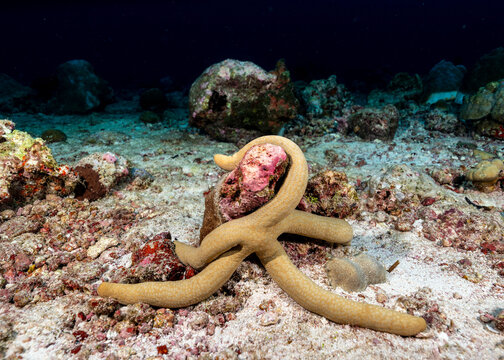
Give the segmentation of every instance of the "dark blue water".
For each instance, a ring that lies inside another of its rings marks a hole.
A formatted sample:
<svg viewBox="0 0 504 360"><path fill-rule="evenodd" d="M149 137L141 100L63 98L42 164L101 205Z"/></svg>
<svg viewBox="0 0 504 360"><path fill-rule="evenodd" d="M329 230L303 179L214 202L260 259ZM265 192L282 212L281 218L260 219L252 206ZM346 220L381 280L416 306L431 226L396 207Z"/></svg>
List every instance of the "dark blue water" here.
<svg viewBox="0 0 504 360"><path fill-rule="evenodd" d="M504 45L504 27L502 21L504 2L495 0L468 1L440 0L419 1L389 0L319 1L76 1L69 4L54 1L39 5L35 2L17 1L15 5L2 5L0 12L1 55L0 71L28 84L35 78L50 74L61 62L81 57L92 63L99 74L117 87L142 87L155 86L160 77L170 75L178 86L187 86L209 65L227 58L250 60L267 69L273 68L277 59L285 58L294 79L310 80L335 74L349 86L360 83L371 88L385 83L392 74L402 71L425 73L442 58L470 67L480 56L496 47Z"/></svg>

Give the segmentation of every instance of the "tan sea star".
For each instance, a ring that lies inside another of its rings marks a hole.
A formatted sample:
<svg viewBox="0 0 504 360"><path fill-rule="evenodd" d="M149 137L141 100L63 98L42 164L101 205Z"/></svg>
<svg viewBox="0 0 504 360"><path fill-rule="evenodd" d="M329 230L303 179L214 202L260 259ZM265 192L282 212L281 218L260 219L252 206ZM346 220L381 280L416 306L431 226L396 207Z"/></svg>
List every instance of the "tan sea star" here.
<svg viewBox="0 0 504 360"><path fill-rule="evenodd" d="M424 319L373 305L351 301L321 288L295 267L289 259L282 246L277 240L278 236L283 233L293 233L334 243L349 243L353 235L351 226L343 220L323 217L303 212L295 209L304 193L308 178L308 168L306 160L300 148L292 141L279 136L265 136L253 140L232 156L214 155L214 161L222 168L229 171L235 168L248 150L255 145L267 143L281 146L290 157L290 168L281 188L272 200L254 212L244 217L227 222L219 226L206 236L197 248L176 241L176 252L182 262L203 270L192 278L178 281L131 284L102 283L97 290L99 295L112 297L125 304L142 302L157 306L172 308L188 306L206 299L219 289L231 276L242 261L250 254L256 253L262 263L275 282L299 304L305 308L340 324L350 324L405 336L415 335L427 327Z"/></svg>

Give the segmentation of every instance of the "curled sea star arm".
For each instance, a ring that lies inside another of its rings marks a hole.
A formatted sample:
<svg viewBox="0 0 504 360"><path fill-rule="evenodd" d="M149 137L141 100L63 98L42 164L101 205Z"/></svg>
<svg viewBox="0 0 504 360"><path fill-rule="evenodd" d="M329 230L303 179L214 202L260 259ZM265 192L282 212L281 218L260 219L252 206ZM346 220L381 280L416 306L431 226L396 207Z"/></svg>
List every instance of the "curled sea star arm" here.
<svg viewBox="0 0 504 360"><path fill-rule="evenodd" d="M105 297L111 297L116 299L123 304L132 304L141 302L160 307L175 308L188 306L199 302L209 297L225 284L245 257L250 254L247 250L240 248L236 248L225 253L211 263L202 271L196 275L188 279L176 281L156 282L147 282L135 284L123 284L103 282L98 288L98 295Z"/></svg>
<svg viewBox="0 0 504 360"><path fill-rule="evenodd" d="M203 240L199 247L194 247L174 240L176 254L182 263L189 265L195 268L200 269L213 260L225 252L238 245L248 236L248 229L245 228L243 223L242 219L238 219L222 224L209 233Z"/></svg>
<svg viewBox="0 0 504 360"><path fill-rule="evenodd" d="M282 232L296 234L333 243L344 244L348 244L352 240L353 234L352 227L344 220L320 216L302 211L298 210L295 210L284 219L283 219L279 225L282 228Z"/></svg>
<svg viewBox="0 0 504 360"><path fill-rule="evenodd" d="M422 331L427 327L424 319L384 308L379 306L356 302L341 297L321 288L295 267L290 260L280 244L275 240L267 250L258 253L262 263L275 282L299 304L310 311L321 315L337 323L355 325L405 336L412 336Z"/></svg>
<svg viewBox="0 0 504 360"><path fill-rule="evenodd" d="M268 226L274 225L287 216L299 203L304 193L308 179L308 168L306 160L303 153L297 144L286 138L279 136L262 136L250 142L237 152L231 156L216 154L214 160L218 166L226 170L231 170L235 168L248 150L253 146L266 143L281 146L290 158L290 167L286 177L280 189L273 199L263 206L251 214L247 216L248 221Z"/></svg>

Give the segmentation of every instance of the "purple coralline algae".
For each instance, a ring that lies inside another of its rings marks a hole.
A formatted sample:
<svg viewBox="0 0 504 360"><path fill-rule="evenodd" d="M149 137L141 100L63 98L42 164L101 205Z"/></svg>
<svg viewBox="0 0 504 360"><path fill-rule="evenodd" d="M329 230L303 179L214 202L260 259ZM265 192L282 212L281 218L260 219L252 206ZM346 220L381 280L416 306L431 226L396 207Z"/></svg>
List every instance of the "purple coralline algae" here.
<svg viewBox="0 0 504 360"><path fill-rule="evenodd" d="M400 108L406 107L408 101L417 99L423 93L423 82L418 74L411 75L407 73L397 73L384 90L378 89L371 91L368 97L368 105L374 107L379 107L390 104L395 105Z"/></svg>
<svg viewBox="0 0 504 360"><path fill-rule="evenodd" d="M310 178L304 195L300 203L297 208L301 210L319 215L344 219L350 216L355 216L359 210L359 201L357 193L354 187L348 183L347 177L345 173L328 170L320 173Z"/></svg>
<svg viewBox="0 0 504 360"><path fill-rule="evenodd" d="M129 174L127 159L119 155L109 152L104 153L94 153L85 157L78 161L74 168L75 172L82 178L84 184L76 187L75 191L77 199L87 199L92 201L104 196L116 185Z"/></svg>
<svg viewBox="0 0 504 360"><path fill-rule="evenodd" d="M50 150L41 138L33 138L27 133L15 129L15 124L8 120L0 120L0 205L20 205L38 199L42 199L48 194L63 196L69 195L75 187L78 179L69 166L63 165L59 166L53 157Z"/></svg>
<svg viewBox="0 0 504 360"><path fill-rule="evenodd" d="M382 108L364 108L357 111L349 117L349 129L365 140L373 140L378 139L386 141L393 139L399 123L399 112L395 106L391 105L387 105Z"/></svg>
<svg viewBox="0 0 504 360"><path fill-rule="evenodd" d="M237 142L244 136L251 137L260 134L276 134L285 123L296 116L299 103L295 96L288 72L283 61L279 61L275 70L267 72L258 66L250 62L227 59L206 69L192 85L189 96L190 124L205 131L212 137L219 140Z"/></svg>
<svg viewBox="0 0 504 360"><path fill-rule="evenodd" d="M182 264L176 255L174 249L174 245L170 233L160 233L141 245L134 244L132 251L131 267L114 269L109 276L113 282L130 283L135 283L149 281L172 281L186 279L192 277L196 272L192 267Z"/></svg>
<svg viewBox="0 0 504 360"><path fill-rule="evenodd" d="M48 110L56 113L71 114L82 114L104 108L108 103L112 102L113 96L113 90L105 81L96 75L91 64L84 60L71 60L60 65L56 71L57 85L54 97L50 101L48 105Z"/></svg>
<svg viewBox="0 0 504 360"><path fill-rule="evenodd" d="M205 196L205 214L202 227L200 231L200 239L220 224L249 214L273 198L279 181L285 173L289 162L288 156L280 146L269 144L261 144L253 147L248 151L235 169L220 180L218 184Z"/></svg>

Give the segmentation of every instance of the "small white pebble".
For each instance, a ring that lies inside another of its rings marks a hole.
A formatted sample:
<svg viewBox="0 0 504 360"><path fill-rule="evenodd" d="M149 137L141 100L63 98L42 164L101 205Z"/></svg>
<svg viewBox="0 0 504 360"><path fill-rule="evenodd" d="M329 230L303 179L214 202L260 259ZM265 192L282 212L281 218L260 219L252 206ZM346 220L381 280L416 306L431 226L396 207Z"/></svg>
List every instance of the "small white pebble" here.
<svg viewBox="0 0 504 360"><path fill-rule="evenodd" d="M266 312L261 315L259 322L261 326L266 326L273 325L279 322L279 317L277 313L275 312Z"/></svg>

